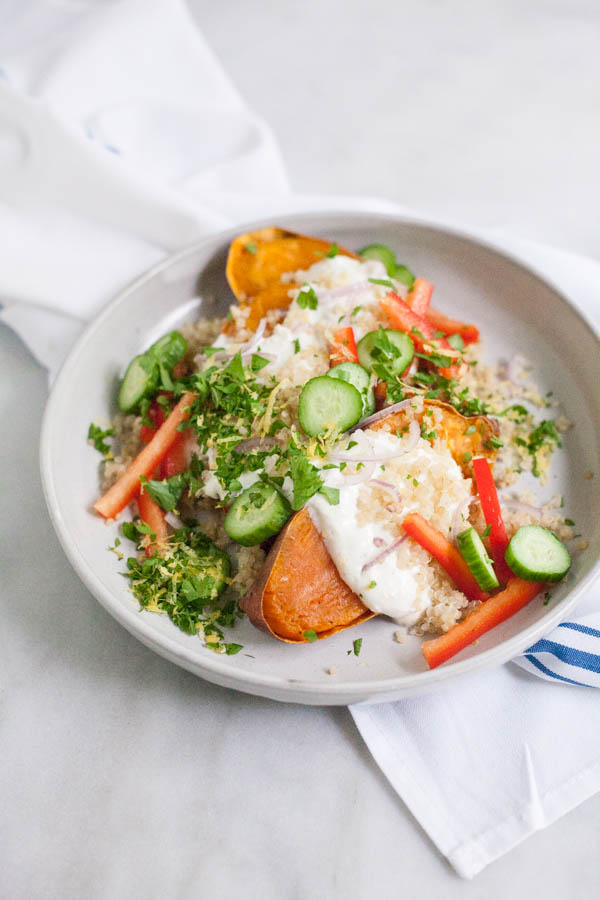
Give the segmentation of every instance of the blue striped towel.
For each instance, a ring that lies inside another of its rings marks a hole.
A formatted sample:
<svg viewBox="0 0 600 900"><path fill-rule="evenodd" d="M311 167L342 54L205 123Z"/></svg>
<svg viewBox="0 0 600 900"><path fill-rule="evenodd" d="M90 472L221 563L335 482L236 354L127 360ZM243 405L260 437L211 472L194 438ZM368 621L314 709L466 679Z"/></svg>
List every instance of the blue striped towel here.
<svg viewBox="0 0 600 900"><path fill-rule="evenodd" d="M591 615L575 621L567 621L562 623L549 634L526 650L523 656L515 658L514 662L529 672L551 681L559 681L570 685L600 687L600 630L585 623L592 619L598 620L598 616Z"/></svg>

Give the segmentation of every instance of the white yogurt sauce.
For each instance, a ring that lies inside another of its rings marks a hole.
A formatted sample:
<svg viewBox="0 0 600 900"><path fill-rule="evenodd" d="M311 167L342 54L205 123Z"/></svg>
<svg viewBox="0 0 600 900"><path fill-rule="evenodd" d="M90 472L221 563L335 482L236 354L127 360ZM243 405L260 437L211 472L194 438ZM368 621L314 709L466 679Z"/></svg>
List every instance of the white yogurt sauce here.
<svg viewBox="0 0 600 900"><path fill-rule="evenodd" d="M401 624L409 626L417 622L421 614L432 602L430 590L418 582L419 566L400 568L397 563L397 552L393 551L378 562L365 568L380 552L398 540L397 533L380 521L358 524L357 505L360 492L366 489L368 482L343 486L344 478L334 470L327 470L323 474L330 485L340 486L339 505L331 506L323 496L318 494L309 500L307 506L312 519L320 533L341 577L372 611L390 616ZM398 438L385 432L361 431L352 436L359 437L361 446L348 453L359 458L369 444L374 456L385 454L398 447ZM403 463L414 468L418 465L421 473L431 465L440 466L440 455L425 441L420 439L417 445L401 457ZM463 478L460 469L452 459L442 461L447 467L448 483L456 486L459 499L445 509L450 522L456 510L470 493L470 481ZM418 510L418 504L405 487L405 476L395 477L389 464L384 472L373 475L399 488L403 495L401 517ZM385 543L378 547L374 541Z"/></svg>

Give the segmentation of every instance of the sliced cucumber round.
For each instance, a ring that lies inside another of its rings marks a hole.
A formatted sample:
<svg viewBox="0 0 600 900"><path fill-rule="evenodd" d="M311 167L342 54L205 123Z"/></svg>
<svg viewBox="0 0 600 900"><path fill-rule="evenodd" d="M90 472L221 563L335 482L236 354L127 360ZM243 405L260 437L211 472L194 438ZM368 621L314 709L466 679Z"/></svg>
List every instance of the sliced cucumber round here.
<svg viewBox="0 0 600 900"><path fill-rule="evenodd" d="M362 416L363 406L362 397L356 387L344 380L327 376L318 376L309 380L304 386L299 397L298 416L300 424L307 435L315 437L327 432L344 432L358 422Z"/></svg>
<svg viewBox="0 0 600 900"><path fill-rule="evenodd" d="M527 525L519 528L510 541L505 556L506 562L513 573L524 580L538 582L558 582L568 573L572 563L571 557L567 548L563 542L559 540L553 532L539 525Z"/></svg>
<svg viewBox="0 0 600 900"><path fill-rule="evenodd" d="M254 546L261 543L281 530L291 514L291 507L285 496L272 485L262 482L257 482L242 492L233 502L225 518L224 527L230 538L243 546Z"/></svg>
<svg viewBox="0 0 600 900"><path fill-rule="evenodd" d="M147 354L158 362L166 366L170 372L177 362L184 356L187 350L187 341L179 331L174 331L163 336L148 349Z"/></svg>
<svg viewBox="0 0 600 900"><path fill-rule="evenodd" d="M415 278L414 274L404 265L399 264L395 266L391 276L395 280L407 286L410 291L414 284Z"/></svg>
<svg viewBox="0 0 600 900"><path fill-rule="evenodd" d="M121 411L127 413L135 409L141 400L152 395L158 387L159 369L157 362L146 354L135 356L128 366L120 386L118 397L118 406Z"/></svg>
<svg viewBox="0 0 600 900"><path fill-rule="evenodd" d="M493 564L480 537L474 528L470 527L457 536L457 545L472 574L483 591L491 591L499 586L499 582L494 571Z"/></svg>
<svg viewBox="0 0 600 900"><path fill-rule="evenodd" d="M364 260L370 259L379 261L383 264L389 277L393 276L396 265L396 260L395 255L392 250L385 245L376 243L365 246L358 252L359 256Z"/></svg>
<svg viewBox="0 0 600 900"><path fill-rule="evenodd" d="M402 374L412 362L414 355L414 343L408 335L401 331L380 328L376 331L369 332L358 342L357 353L361 366L370 372L376 371L374 367L378 364L384 366L391 375L398 376Z"/></svg>
<svg viewBox="0 0 600 900"><path fill-rule="evenodd" d="M363 418L372 414L375 410L375 398L374 391L371 385L371 378L369 374L363 367L356 363L352 362L345 362L331 368L327 374L328 377L340 379L351 384L358 390L361 395L363 405L362 416Z"/></svg>

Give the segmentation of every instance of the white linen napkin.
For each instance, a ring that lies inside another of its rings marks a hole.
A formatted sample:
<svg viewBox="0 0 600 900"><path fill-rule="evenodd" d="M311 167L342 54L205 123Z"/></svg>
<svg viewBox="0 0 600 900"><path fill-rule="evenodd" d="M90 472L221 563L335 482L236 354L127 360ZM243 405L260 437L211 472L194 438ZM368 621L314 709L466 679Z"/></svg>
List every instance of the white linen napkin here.
<svg viewBox="0 0 600 900"><path fill-rule="evenodd" d="M291 197L279 152L267 127L249 112L197 31L180 0L122 0L118 3L61 3L50 0L22 0L12 8L11 28L0 28L0 235L4 252L0 272L1 318L19 333L52 376L81 328L117 289L166 254L217 228L255 217L318 208L401 210L383 201L348 198ZM373 708L355 707L351 713L378 763L433 840L462 875L471 876L490 861L600 788L600 709L595 691L544 683L508 665L429 696ZM488 236L554 279L582 303L591 316L600 283L600 266L592 261L516 240L497 232ZM575 621L600 628L600 615L590 594ZM569 664L544 647L535 656L549 666ZM539 674L529 659L521 662Z"/></svg>

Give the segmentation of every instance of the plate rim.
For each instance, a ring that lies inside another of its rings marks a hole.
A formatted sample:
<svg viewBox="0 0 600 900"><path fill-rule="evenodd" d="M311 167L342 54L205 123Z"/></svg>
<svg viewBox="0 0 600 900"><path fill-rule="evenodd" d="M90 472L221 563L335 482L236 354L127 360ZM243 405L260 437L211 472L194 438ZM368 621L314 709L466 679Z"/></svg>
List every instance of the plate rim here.
<svg viewBox="0 0 600 900"><path fill-rule="evenodd" d="M524 630L475 656L431 670L370 681L312 682L244 670L243 675L218 654L207 654L205 659L198 658L196 649L184 647L167 634L162 634L140 616L140 610L132 604L131 609L125 606L90 568L84 556L70 539L70 532L62 517L54 476L50 442L55 407L62 392L68 388L70 374L88 343L116 307L127 301L128 296L165 270L208 245L223 243L237 234L274 224L298 227L315 219L342 216L358 224L362 220L429 229L467 241L493 253L536 279L557 296L599 341L600 334L591 318L574 304L553 281L503 248L462 228L428 217L377 212L326 209L257 219L211 233L164 258L132 280L107 302L79 336L63 362L49 394L41 426L39 459L43 493L52 524L66 557L78 576L95 598L127 631L158 654L208 680L243 692L289 702L312 702L322 705L351 702L388 702L396 692L397 696L422 693L476 671L507 662L548 632L576 606L583 594L600 575L600 555L589 571L558 605Z"/></svg>

